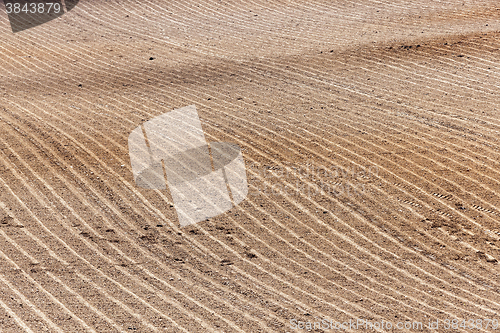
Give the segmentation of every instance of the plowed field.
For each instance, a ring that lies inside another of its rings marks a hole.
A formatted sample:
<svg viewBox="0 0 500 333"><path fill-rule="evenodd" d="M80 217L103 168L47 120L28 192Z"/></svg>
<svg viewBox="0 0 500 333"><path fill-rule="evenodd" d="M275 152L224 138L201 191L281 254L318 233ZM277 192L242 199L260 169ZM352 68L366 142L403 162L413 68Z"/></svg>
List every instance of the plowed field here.
<svg viewBox="0 0 500 333"><path fill-rule="evenodd" d="M359 320L393 323L379 331L429 331L428 323L438 321L438 331L472 331L461 320L474 319L473 329L494 330L487 320L500 320L500 84L500 2L491 0L436 1L382 0L260 0L250 1L82 0L73 10L51 22L13 34L2 3L0 14L0 332L291 332L323 319L333 324ZM181 229L169 190L142 189L134 183L127 143L129 132L151 118L188 105L196 105L207 140L237 143L242 150L250 190L245 201L223 214ZM423 323L422 329L396 329L397 323ZM364 326L343 326L344 331L376 331ZM446 319L458 319L456 330L445 330ZM336 331L324 326L314 332Z"/></svg>

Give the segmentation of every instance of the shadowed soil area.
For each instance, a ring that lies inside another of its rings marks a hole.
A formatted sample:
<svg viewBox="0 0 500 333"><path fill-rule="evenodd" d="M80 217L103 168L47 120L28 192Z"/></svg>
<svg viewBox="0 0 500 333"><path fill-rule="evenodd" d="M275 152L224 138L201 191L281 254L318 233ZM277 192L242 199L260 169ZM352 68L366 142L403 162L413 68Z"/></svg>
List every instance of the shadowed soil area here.
<svg viewBox="0 0 500 333"><path fill-rule="evenodd" d="M463 1L326 1L245 1L83 0L67 14L42 25L13 34L4 6L0 4L0 311L0 332L299 332L298 321L340 323L359 320L422 323L424 332L435 320L445 332L446 319L458 319L457 331L484 328L488 320L499 320L500 194L500 3L491 0ZM149 119L188 105L196 105L207 142L236 143L242 150L249 190L247 198L225 213L181 229L170 191L137 187L132 174L127 141L130 132ZM333 331L324 326L311 328L313 332ZM374 331L362 326L345 331ZM383 331L406 331L394 327Z"/></svg>

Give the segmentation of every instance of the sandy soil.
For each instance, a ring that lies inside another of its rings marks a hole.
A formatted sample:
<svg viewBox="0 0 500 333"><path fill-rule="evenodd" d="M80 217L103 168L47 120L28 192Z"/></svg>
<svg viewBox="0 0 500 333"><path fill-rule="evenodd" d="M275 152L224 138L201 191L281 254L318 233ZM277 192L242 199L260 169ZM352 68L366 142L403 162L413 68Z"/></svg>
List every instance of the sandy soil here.
<svg viewBox="0 0 500 333"><path fill-rule="evenodd" d="M70 13L43 25L13 35L4 8L0 5L0 297L0 332L293 332L292 320L307 322L361 320L423 323L425 332L429 321L438 320L442 332L445 319L500 320L500 285L498 260L500 256L500 156L499 143L500 117L500 4L496 0L430 1L388 0L247 1L82 0ZM242 148L250 187L247 199L223 215L180 229L169 190L145 190L134 185L127 145L128 134L143 122L171 110L196 104L207 140L235 142ZM373 331L350 328L345 331ZM334 331L322 328L314 332Z"/></svg>

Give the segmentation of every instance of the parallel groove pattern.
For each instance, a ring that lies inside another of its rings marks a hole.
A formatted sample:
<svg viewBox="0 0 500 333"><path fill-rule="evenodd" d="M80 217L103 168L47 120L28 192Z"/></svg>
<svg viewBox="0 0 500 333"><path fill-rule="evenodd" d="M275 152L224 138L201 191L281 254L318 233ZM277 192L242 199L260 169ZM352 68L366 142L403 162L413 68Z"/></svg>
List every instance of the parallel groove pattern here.
<svg viewBox="0 0 500 333"><path fill-rule="evenodd" d="M358 0L332 1L208 1L202 2L150 0L141 2L82 0L72 12L44 25L13 35L4 16L0 21L0 78L0 263L0 283L5 291L0 297L1 327L13 332L121 332L133 330L148 332L287 332L292 318L307 321L325 318L341 321L357 318L428 322L429 318L497 318L500 308L497 260L500 256L499 196L500 184L498 100L500 6L489 0L459 3L452 1L427 2ZM128 157L127 136L137 125L162 113L190 104L197 105L207 140L236 142L242 149L248 169L249 198L225 214L183 229L179 228L169 191L139 189L134 183ZM362 186L359 193L322 193L325 184L338 189L347 184ZM330 174L299 174L298 168L323 165ZM369 169L378 171L352 175L349 170Z"/></svg>

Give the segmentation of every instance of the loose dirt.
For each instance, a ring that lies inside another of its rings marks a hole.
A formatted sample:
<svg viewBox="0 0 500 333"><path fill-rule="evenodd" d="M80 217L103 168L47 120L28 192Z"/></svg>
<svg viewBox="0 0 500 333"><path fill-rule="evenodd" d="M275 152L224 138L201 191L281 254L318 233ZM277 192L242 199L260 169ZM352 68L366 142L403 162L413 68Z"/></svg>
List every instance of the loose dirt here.
<svg viewBox="0 0 500 333"><path fill-rule="evenodd" d="M13 35L2 4L0 23L0 332L292 332L292 322L349 321L423 322L425 332L430 321L439 320L439 331L445 330L445 319L499 320L500 196L499 104L500 61L500 7L497 1L370 1L211 1L98 1L82 0L71 12L45 24ZM129 133L143 122L174 109L196 104L207 140L237 143L243 151L249 186L248 198L226 214L180 229L169 190L148 190L135 186L126 143Z"/></svg>

